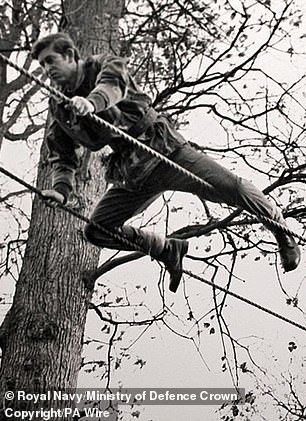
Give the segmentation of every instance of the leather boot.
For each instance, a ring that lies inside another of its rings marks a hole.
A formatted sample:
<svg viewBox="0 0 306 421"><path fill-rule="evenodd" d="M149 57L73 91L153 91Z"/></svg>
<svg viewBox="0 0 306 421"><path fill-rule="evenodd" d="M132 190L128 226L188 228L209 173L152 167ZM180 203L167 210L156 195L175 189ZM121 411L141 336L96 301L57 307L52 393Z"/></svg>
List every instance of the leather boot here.
<svg viewBox="0 0 306 421"><path fill-rule="evenodd" d="M170 281L169 288L171 292L176 292L180 282L183 271L182 262L183 258L186 254L188 250L188 241L184 240L176 239L167 239L163 251L157 259L164 263L165 266L170 275Z"/></svg>
<svg viewBox="0 0 306 421"><path fill-rule="evenodd" d="M281 262L285 272L291 271L297 268L300 262L301 256L300 250L298 245L293 237L279 230L275 235L277 241L279 246L279 253L281 258Z"/></svg>

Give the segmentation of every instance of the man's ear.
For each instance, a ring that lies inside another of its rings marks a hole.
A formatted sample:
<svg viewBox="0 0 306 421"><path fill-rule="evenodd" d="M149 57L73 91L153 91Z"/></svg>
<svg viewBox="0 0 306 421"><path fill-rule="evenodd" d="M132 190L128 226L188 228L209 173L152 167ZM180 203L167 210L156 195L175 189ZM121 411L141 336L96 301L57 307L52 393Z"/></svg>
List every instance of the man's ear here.
<svg viewBox="0 0 306 421"><path fill-rule="evenodd" d="M75 57L75 53L73 48L69 48L67 49L65 54L67 58L68 58L70 62L72 61L76 61Z"/></svg>

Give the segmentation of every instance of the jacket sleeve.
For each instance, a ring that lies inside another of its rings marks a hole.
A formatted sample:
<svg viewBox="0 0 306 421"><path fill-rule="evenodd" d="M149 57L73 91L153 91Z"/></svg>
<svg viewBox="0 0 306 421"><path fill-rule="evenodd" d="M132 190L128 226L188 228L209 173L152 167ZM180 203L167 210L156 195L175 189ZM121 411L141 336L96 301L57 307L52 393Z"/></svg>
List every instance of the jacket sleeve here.
<svg viewBox="0 0 306 421"><path fill-rule="evenodd" d="M51 167L52 183L52 188L64 195L66 202L73 187L73 183L75 171L78 166L78 158L73 140L62 130L56 121L52 119L47 131L47 145L49 154L48 155L48 161Z"/></svg>
<svg viewBox="0 0 306 421"><path fill-rule="evenodd" d="M95 112L98 113L115 105L126 97L129 83L129 73L126 64L126 59L114 56L98 56L98 59L101 65L101 69L97 76L96 80L95 87L87 97L88 100L92 102L95 107Z"/></svg>

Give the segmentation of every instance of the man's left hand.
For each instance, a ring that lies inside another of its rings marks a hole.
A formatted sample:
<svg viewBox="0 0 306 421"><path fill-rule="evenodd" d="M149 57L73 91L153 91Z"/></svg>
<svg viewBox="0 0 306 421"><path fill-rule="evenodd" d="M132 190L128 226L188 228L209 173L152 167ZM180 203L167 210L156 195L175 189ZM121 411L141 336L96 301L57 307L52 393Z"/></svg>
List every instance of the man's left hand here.
<svg viewBox="0 0 306 421"><path fill-rule="evenodd" d="M75 112L77 115L84 116L90 113L94 113L95 109L94 105L88 100L86 98L78 96L74 96L71 100L71 107ZM70 108L70 103L69 106Z"/></svg>

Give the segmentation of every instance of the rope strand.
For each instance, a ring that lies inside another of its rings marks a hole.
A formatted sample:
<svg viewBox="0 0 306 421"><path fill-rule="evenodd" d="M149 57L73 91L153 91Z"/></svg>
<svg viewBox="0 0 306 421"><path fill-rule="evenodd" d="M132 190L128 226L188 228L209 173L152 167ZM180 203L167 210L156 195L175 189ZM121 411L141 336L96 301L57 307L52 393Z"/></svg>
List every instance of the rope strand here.
<svg viewBox="0 0 306 421"><path fill-rule="evenodd" d="M183 270L184 273L206 284L235 298L268 314L283 321L292 325L306 332L306 326L304 326L274 311L248 299L234 292L214 283L203 278L197 275L192 272L187 270Z"/></svg>
<svg viewBox="0 0 306 421"><path fill-rule="evenodd" d="M272 316L304 331L306 331L306 327L274 311L248 299L223 287L205 279L199 276L188 270L183 269L183 273L206 284L235 298ZM40 199L46 201L46 199L40 190L26 182L2 167L0 167L0 172L4 174L8 177L19 183L34 193L37 194ZM113 232L109 231L102 226L94 222L95 227L127 245L132 246L136 250L143 252L145 255L147 252L141 249L139 245L134 243L130 241L126 238L122 236L119 232ZM56 201L56 202L61 209L69 213L80 220L92 223L88 218L74 210L70 208L66 205L61 204L60 202Z"/></svg>
<svg viewBox="0 0 306 421"><path fill-rule="evenodd" d="M97 229L102 232L108 235L133 249L141 252L147 255L147 251L137 244L131 241L122 235L120 233L118 230L111 231L100 225L91 220L68 206L63 204L55 199L51 199L56 203L58 207L82 221L86 223L90 223L92 225ZM42 194L42 191L31 185L10 172L2 167L0 167L0 172L22 185L32 192L38 195L39 198L46 202L50 199L46 197Z"/></svg>
<svg viewBox="0 0 306 421"><path fill-rule="evenodd" d="M211 188L211 185L201 178L186 169L175 163L165 156L129 135L122 130L114 126L110 123L102 119L96 115L91 113L86 116L94 121L94 122L111 130L128 142L132 144L137 148L142 150L157 158L179 172L183 174L188 178L198 183L206 188ZM68 103L71 104L71 99L55 88L49 85L25 69L19 66L0 52L0 59L10 66L21 73L29 79L47 90L55 98ZM256 214L257 218L278 230L280 229L288 235L293 236L304 242L305 242L304 237L298 234L282 224L266 216L260 214Z"/></svg>
<svg viewBox="0 0 306 421"><path fill-rule="evenodd" d="M198 182L205 187L210 187L210 184L206 182L194 174L178 165L163 155L138 141L123 131L104 120L93 114L89 114L88 117L97 123L111 130L128 142L157 158L194 181ZM306 332L306 327L279 314L223 287L215 284L187 270L183 270L183 273L203 282L256 308L267 313ZM117 231L110 231L77 212L65 205L56 201L57 205L63 210L84 222L93 224L97 229L118 240L132 248L147 254L147 251L143 249L137 244L129 240ZM72 101L62 93L53 87L49 85L25 69L19 66L0 53L0 59L10 66L21 73L28 78L47 90L55 98L68 103ZM40 199L47 200L40 190L22 180L10 172L0 166L0 172L21 184L34 193L37 194ZM259 219L279 229L283 230L286 234L294 236L305 242L304 238L281 224L263 215L256 215Z"/></svg>

